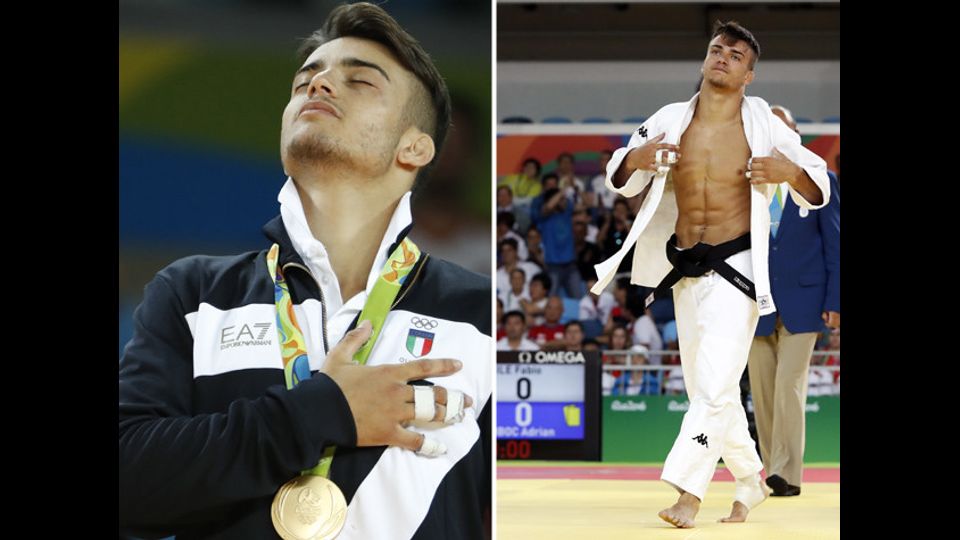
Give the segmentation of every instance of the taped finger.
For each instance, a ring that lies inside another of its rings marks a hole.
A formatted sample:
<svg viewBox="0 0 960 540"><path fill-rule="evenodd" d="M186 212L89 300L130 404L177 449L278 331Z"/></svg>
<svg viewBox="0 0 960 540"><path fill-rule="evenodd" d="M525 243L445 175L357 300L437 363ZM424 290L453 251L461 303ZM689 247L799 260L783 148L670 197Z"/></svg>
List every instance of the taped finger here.
<svg viewBox="0 0 960 540"><path fill-rule="evenodd" d="M434 418L435 412L434 392L430 386L420 386L418 385L414 387L414 418L417 420L424 420L429 421Z"/></svg>
<svg viewBox="0 0 960 540"><path fill-rule="evenodd" d="M449 390L446 409L446 413L444 417L444 423L448 424L461 421L464 415L464 396L463 392L455 390Z"/></svg>
<svg viewBox="0 0 960 540"><path fill-rule="evenodd" d="M434 439L424 436L423 437L423 443L420 449L416 453L419 455L432 458L445 454L447 450L446 446L442 443Z"/></svg>

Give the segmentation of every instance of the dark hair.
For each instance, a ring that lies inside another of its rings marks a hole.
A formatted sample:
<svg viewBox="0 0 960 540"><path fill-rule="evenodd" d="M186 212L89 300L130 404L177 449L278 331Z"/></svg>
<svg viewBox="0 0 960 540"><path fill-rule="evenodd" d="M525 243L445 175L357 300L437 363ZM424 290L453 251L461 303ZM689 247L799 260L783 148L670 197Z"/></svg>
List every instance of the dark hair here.
<svg viewBox="0 0 960 540"><path fill-rule="evenodd" d="M518 266L511 272L510 277L512 278L513 273L519 272L524 278L525 280L526 276L526 272L522 268Z"/></svg>
<svg viewBox="0 0 960 540"><path fill-rule="evenodd" d="M578 320L572 320L568 322L567 322L563 329L565 330L572 326L576 326L580 327L581 331L583 331L583 327L582 323Z"/></svg>
<svg viewBox="0 0 960 540"><path fill-rule="evenodd" d="M534 158L527 158L523 163L523 167L526 167L527 164L534 164L536 168L536 175L539 176L542 168L540 161Z"/></svg>
<svg viewBox="0 0 960 540"><path fill-rule="evenodd" d="M616 279L615 284L616 289L629 289L630 285L631 285L630 281L630 277L621 277Z"/></svg>
<svg viewBox="0 0 960 540"><path fill-rule="evenodd" d="M532 277L531 282L536 281L540 282L548 294L550 290L552 285L552 281L550 277L545 273L542 272L537 274Z"/></svg>
<svg viewBox="0 0 960 540"><path fill-rule="evenodd" d="M563 152L559 154L557 158L557 162L559 163L561 159L566 158L564 157L568 158L572 161L570 162L575 162L575 159L572 153L568 152Z"/></svg>
<svg viewBox="0 0 960 540"><path fill-rule="evenodd" d="M505 185L501 185L497 186L497 192L498 194L501 189L505 189L512 197L512 190L510 186L503 184Z"/></svg>
<svg viewBox="0 0 960 540"><path fill-rule="evenodd" d="M713 33L711 37L711 41L718 36L722 35L726 38L723 42L729 46L736 42L741 40L747 43L753 52L749 67L752 71L757 60L759 60L761 52L759 43L750 31L743 27L738 22L733 20L725 22L717 20L714 25Z"/></svg>
<svg viewBox="0 0 960 540"><path fill-rule="evenodd" d="M555 173L548 173L541 178L541 183L542 185L546 183L551 178L555 180L559 183L559 176Z"/></svg>
<svg viewBox="0 0 960 540"><path fill-rule="evenodd" d="M509 229L513 228L515 222L515 218L514 213L503 211L497 213L496 222L498 226L500 223L504 223Z"/></svg>
<svg viewBox="0 0 960 540"><path fill-rule="evenodd" d="M518 242L513 238L508 237L500 241L501 250L504 245L508 245L512 247L515 251L516 250L518 249Z"/></svg>
<svg viewBox="0 0 960 540"><path fill-rule="evenodd" d="M501 320L502 324L506 324L507 320L511 317L519 317L522 323L526 324L526 319L524 313L520 311L516 310L511 310L503 315Z"/></svg>
<svg viewBox="0 0 960 540"><path fill-rule="evenodd" d="M390 50L402 66L414 74L421 86L418 92L416 88L405 107L404 116L408 123L416 126L432 137L436 150L433 160L418 172L415 187L425 178L440 154L451 120L451 102L447 85L428 54L416 39L406 32L388 13L378 6L365 2L337 6L331 12L321 28L302 41L298 52L301 62L305 61L316 48L330 41L345 37L355 37L376 42Z"/></svg>

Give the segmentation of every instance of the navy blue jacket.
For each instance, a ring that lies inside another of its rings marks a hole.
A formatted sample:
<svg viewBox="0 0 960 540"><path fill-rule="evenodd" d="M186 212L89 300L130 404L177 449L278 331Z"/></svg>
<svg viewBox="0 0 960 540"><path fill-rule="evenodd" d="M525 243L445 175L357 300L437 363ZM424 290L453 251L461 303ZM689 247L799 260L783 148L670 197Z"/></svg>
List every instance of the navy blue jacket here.
<svg viewBox="0 0 960 540"><path fill-rule="evenodd" d="M824 327L821 315L824 311L840 311L840 192L838 180L834 174L828 171L831 185L831 197L829 203L821 209L809 211L807 217L801 217L799 208L788 195L785 202L777 237L770 240L769 261L772 293L778 312L760 318L755 336L769 336L775 331L776 317L780 316L785 327L792 333L818 332Z"/></svg>
<svg viewBox="0 0 960 540"><path fill-rule="evenodd" d="M356 447L356 428L348 403L334 380L319 372L290 391L285 388L282 365L228 365L229 358L245 348L263 358L278 353L275 330L262 330L253 323L275 321L274 286L266 267L266 249L225 257L194 256L182 259L161 270L145 290L144 300L134 313L134 332L119 363L119 509L121 534L154 539L176 534L177 540L279 538L272 525L269 507L280 485L316 464L326 444L338 446L330 474L350 504L364 480L374 471L387 447ZM409 486L410 500L425 514L413 539L483 538L485 515L491 511L490 399L477 420L480 434L464 456L448 470L435 490ZM410 312L438 323L434 349L459 340L450 330L468 328L490 339L490 280L435 257L424 257L406 280L393 313ZM280 244L280 267L294 263L285 273L294 305L323 300L321 292L293 247L279 216L263 228L269 242ZM261 333L242 342L243 347L207 350L200 337L220 329L203 321L225 314ZM409 328L404 317L386 323L377 342L402 341ZM487 362L488 349L457 356L465 362ZM212 356L221 368L214 374L196 372L198 361L211 362ZM390 522L401 503L384 501L381 519ZM324 352L333 346L322 333ZM488 396L473 396L479 403Z"/></svg>

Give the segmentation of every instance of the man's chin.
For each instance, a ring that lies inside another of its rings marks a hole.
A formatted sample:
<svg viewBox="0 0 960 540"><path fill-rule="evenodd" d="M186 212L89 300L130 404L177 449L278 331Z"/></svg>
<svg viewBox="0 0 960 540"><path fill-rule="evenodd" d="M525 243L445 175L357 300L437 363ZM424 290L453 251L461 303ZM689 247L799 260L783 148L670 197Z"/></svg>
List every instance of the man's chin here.
<svg viewBox="0 0 960 540"><path fill-rule="evenodd" d="M326 162L333 160L338 160L346 157L342 151L342 147L329 137L321 134L302 134L293 138L287 145L286 154L290 160L314 164Z"/></svg>

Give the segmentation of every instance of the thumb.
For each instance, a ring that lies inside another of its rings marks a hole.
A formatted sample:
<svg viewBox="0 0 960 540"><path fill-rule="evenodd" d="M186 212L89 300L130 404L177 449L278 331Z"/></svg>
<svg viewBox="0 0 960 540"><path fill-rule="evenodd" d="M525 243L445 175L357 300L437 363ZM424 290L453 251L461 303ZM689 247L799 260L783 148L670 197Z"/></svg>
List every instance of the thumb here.
<svg viewBox="0 0 960 540"><path fill-rule="evenodd" d="M332 362L347 363L351 362L356 352L365 344L372 334L372 323L368 320L363 320L355 329L347 333L339 343L338 343L327 357L327 362Z"/></svg>
<svg viewBox="0 0 960 540"><path fill-rule="evenodd" d="M822 318L826 324L827 321L828 323L829 316L827 312L825 310L822 314Z"/></svg>
<svg viewBox="0 0 960 540"><path fill-rule="evenodd" d="M652 139L650 140L653 142L657 142L661 140L665 137L665 132L664 132Z"/></svg>

